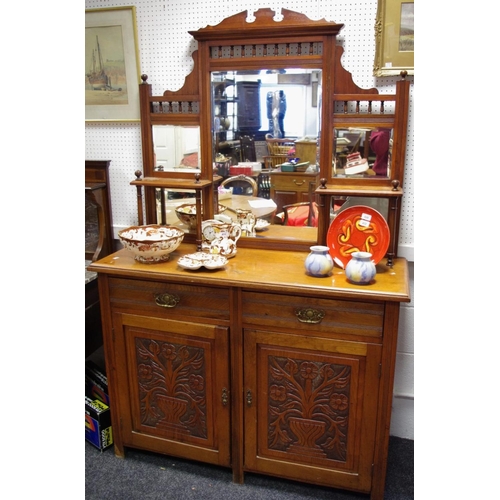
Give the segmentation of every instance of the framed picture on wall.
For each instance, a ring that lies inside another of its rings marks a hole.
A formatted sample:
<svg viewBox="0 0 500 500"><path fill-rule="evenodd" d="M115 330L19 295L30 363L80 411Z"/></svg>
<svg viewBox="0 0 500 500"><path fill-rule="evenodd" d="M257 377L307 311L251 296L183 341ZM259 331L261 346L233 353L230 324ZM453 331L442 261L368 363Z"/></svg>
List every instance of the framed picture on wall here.
<svg viewBox="0 0 500 500"><path fill-rule="evenodd" d="M375 27L376 49L374 68L374 76L388 76L399 75L402 70L406 70L410 76L414 74L414 0L378 0L377 17Z"/></svg>
<svg viewBox="0 0 500 500"><path fill-rule="evenodd" d="M140 71L138 51L135 6L85 10L85 122L120 121L140 121L139 89L140 79Z"/></svg>

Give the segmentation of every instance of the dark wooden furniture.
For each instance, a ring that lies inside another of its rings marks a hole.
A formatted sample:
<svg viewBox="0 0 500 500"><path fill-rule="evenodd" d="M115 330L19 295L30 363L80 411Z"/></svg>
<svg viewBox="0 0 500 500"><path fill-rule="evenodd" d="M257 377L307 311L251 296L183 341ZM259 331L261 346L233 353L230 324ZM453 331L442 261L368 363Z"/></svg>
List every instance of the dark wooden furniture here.
<svg viewBox="0 0 500 500"><path fill-rule="evenodd" d="M85 357L87 358L103 345L103 339L100 304L98 288L98 281L96 273L87 271L87 268L85 271ZM86 261L85 266L90 265L90 261Z"/></svg>
<svg viewBox="0 0 500 500"><path fill-rule="evenodd" d="M86 206L85 215L85 267L91 262L110 254L114 251L109 175L110 160L85 160L85 202ZM101 314L98 290L97 274L85 270L85 357L89 356L103 344L102 335Z"/></svg>
<svg viewBox="0 0 500 500"><path fill-rule="evenodd" d="M238 131L244 134L257 132L261 128L260 109L259 90L260 92L260 82L243 81L236 84L238 101L237 106L237 125Z"/></svg>
<svg viewBox="0 0 500 500"><path fill-rule="evenodd" d="M114 244L109 175L109 170L110 160L85 160L85 190L86 212L86 243L85 258L88 260L95 260L114 251Z"/></svg>
<svg viewBox="0 0 500 500"><path fill-rule="evenodd" d="M375 284L361 287L347 283L343 269L335 268L332 276L320 279L307 276L303 270L306 253L240 248L231 263L219 271L184 271L175 264L179 256L194 252L194 245L182 244L167 263L152 265L139 264L126 249L91 264L91 269L99 273L99 290L103 312L105 358L110 388L115 454L124 457L127 446L232 467L235 482L244 482L244 472L262 473L372 494L372 500L383 498L400 302L409 301L407 262L396 258L392 269L380 264Z"/></svg>

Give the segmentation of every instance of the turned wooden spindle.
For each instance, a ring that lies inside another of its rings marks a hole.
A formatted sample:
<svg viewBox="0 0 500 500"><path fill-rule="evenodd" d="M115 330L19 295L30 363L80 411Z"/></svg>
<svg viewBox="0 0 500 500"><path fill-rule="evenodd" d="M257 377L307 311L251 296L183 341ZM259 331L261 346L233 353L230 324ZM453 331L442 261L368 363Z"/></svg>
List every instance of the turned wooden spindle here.
<svg viewBox="0 0 500 500"><path fill-rule="evenodd" d="M136 186L137 193L137 197L138 217L138 222L139 226L144 224L143 215L143 206L142 191L142 187L139 185ZM142 175L142 171L141 170L137 170L135 172L136 180L139 181Z"/></svg>

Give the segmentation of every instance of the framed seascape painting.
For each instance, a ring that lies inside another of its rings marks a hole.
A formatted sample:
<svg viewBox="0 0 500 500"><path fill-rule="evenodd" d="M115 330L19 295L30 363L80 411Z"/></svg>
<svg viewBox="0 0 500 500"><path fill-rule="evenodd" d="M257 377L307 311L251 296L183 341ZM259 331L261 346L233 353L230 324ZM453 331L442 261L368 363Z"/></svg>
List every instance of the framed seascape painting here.
<svg viewBox="0 0 500 500"><path fill-rule="evenodd" d="M139 88L140 80L139 76L140 70L139 64L135 10L135 6L85 10L85 122L120 121L140 121Z"/></svg>
<svg viewBox="0 0 500 500"><path fill-rule="evenodd" d="M374 69L374 76L388 76L399 75L401 71L406 70L409 75L414 75L414 0L378 0L377 16L375 26L376 50Z"/></svg>

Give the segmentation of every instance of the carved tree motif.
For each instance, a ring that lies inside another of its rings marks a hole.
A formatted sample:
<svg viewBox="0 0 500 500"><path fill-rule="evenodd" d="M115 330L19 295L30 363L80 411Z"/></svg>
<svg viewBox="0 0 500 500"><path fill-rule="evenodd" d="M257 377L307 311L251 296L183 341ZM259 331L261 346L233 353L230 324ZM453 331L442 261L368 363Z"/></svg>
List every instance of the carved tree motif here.
<svg viewBox="0 0 500 500"><path fill-rule="evenodd" d="M143 425L184 433L203 438L207 438L206 416L205 367L204 350L200 348L146 339L136 338L136 350L141 421Z"/></svg>
<svg viewBox="0 0 500 500"><path fill-rule="evenodd" d="M268 445L270 449L291 452L309 456L345 461L346 459L350 385L351 379L351 367L341 365L269 356L268 361L269 376L268 394L269 420Z"/></svg>

